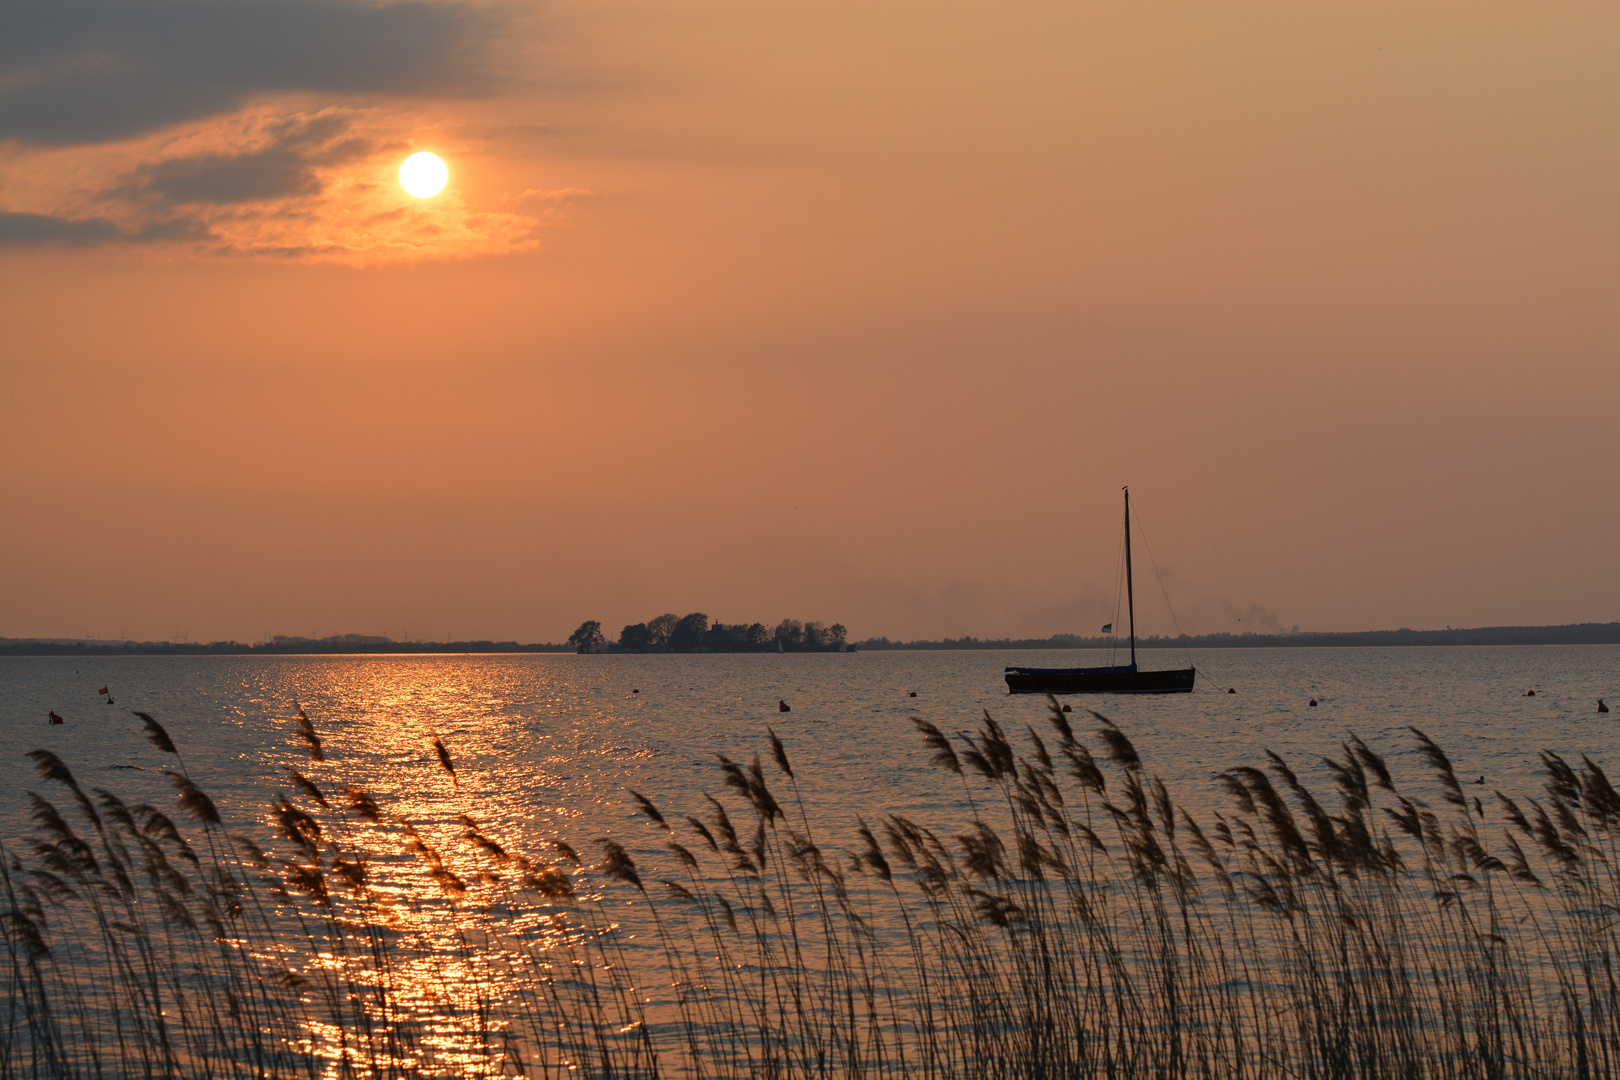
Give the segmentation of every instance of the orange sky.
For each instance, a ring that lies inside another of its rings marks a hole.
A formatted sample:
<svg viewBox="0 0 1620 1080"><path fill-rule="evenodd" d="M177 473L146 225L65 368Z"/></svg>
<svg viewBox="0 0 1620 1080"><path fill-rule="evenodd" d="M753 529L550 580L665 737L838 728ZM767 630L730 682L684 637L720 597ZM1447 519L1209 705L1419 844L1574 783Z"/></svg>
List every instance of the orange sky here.
<svg viewBox="0 0 1620 1080"><path fill-rule="evenodd" d="M586 617L616 628L667 611L701 610L722 621L841 620L856 638L1092 632L1111 616L1120 485L1128 482L1183 630L1198 631L1556 623L1620 619L1620 7L1587 3L752 3L360 4L355 0L219 5L245 23L183 17L198 0L131 1L175 18L144 38L97 14L111 0L28 0L39 25L7 45L0 175L0 635L234 638L353 632L559 641ZM402 194L391 172L417 148L449 161L450 189L426 203ZM1142 605L1145 632L1171 630L1162 601Z"/></svg>

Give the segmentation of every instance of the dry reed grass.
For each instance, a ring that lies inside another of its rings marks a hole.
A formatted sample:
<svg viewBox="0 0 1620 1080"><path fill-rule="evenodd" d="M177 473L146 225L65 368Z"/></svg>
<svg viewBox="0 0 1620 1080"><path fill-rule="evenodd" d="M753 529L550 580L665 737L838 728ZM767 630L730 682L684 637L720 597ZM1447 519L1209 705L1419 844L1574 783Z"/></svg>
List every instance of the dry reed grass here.
<svg viewBox="0 0 1620 1080"><path fill-rule="evenodd" d="M153 745L169 756L178 816L79 784L65 764L45 750L30 755L58 802L30 793L37 830L28 850L0 858L8 1011L0 1031L0 1075L42 1077L591 1075L605 1077L1606 1077L1620 1074L1620 987L1614 965L1620 916L1620 798L1597 763L1543 754L1545 791L1536 798L1468 798L1443 750L1412 729L1440 798L1434 805L1399 787L1383 757L1355 738L1324 763L1334 779L1333 808L1277 756L1220 775L1232 808L1198 823L1148 771L1127 736L1099 713L1083 734L1052 701L1047 739L1031 729L1017 746L987 713L976 733L950 736L916 719L925 749L960 796L965 824L941 830L896 814L861 823L848 849L831 847L812 830L785 745L769 732L773 769L719 758L722 792L696 814L678 816L631 792L666 856L655 869L609 837L593 865L563 839L524 854L462 813L457 850L446 851L371 791L322 785L291 769L263 840L229 831L157 720L139 713ZM326 752L302 709L296 727L314 763ZM459 793L450 748L435 738L432 750Z"/></svg>

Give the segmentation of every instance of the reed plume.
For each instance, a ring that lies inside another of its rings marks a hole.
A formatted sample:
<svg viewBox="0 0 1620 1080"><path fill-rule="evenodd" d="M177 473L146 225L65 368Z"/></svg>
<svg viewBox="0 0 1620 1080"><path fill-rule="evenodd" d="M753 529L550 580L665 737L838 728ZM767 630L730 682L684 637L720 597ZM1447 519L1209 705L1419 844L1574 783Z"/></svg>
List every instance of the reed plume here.
<svg viewBox="0 0 1620 1080"><path fill-rule="evenodd" d="M589 866L564 838L499 834L460 802L463 786L442 738L431 746L452 782L430 818L409 821L389 794L288 769L258 835L193 781L162 724L140 713L147 738L180 765L165 774L179 815L81 787L66 763L46 750L30 754L41 781L67 798L29 793L35 833L25 851L0 850L7 1019L0 1027L0 1074L51 1077L313 1076L890 1077L1594 1077L1620 1074L1620 796L1596 760L1543 753L1543 791L1467 800L1444 750L1412 728L1425 776L1398 781L1386 758L1353 736L1322 761L1330 786L1316 792L1277 754L1217 774L1226 809L1199 815L1183 805L1115 722L1092 711L1097 728L1082 736L1052 700L1047 739L1030 728L1015 740L990 714L956 737L914 718L924 756L949 780L939 822L893 813L857 814L848 845L815 829L782 738L765 732L774 772L721 755L701 814L670 812L631 790L648 837L600 836L601 862ZM301 706L295 735L313 760L341 774Z"/></svg>

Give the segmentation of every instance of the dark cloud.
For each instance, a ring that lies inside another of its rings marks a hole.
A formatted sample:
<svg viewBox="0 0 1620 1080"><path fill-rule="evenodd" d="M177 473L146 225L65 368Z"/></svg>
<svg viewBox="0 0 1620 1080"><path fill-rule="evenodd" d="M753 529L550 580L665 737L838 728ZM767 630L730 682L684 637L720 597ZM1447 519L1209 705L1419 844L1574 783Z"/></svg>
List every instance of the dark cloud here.
<svg viewBox="0 0 1620 1080"><path fill-rule="evenodd" d="M117 187L96 194L96 202L115 211L117 218L103 216L69 217L27 212L0 211L0 246L91 247L208 239L215 234L193 211L204 206L261 202L318 194L324 185L316 170L365 155L374 145L368 140L351 135L349 118L335 112L309 117L288 117L265 122L259 133L260 141L247 148L170 157L143 164L125 176Z"/></svg>
<svg viewBox="0 0 1620 1080"><path fill-rule="evenodd" d="M490 86L489 55L502 21L496 9L453 3L406 2L380 5L348 0L5 0L0 50L0 137L53 145L88 144L138 135L189 119L229 112L255 94L311 90L346 95L476 93Z"/></svg>
<svg viewBox="0 0 1620 1080"><path fill-rule="evenodd" d="M186 217L149 221L137 228L127 229L105 217L71 218L24 212L0 211L0 246L31 247L96 247L114 244L134 244L206 239L212 234L205 224L194 218Z"/></svg>
<svg viewBox="0 0 1620 1080"><path fill-rule="evenodd" d="M373 147L368 140L347 136L348 121L340 116L331 115L282 121L271 127L267 144L238 152L220 152L174 157L143 165L129 176L117 196L167 204L231 204L316 194L323 188L315 168L338 164L361 157Z"/></svg>
<svg viewBox="0 0 1620 1080"><path fill-rule="evenodd" d="M215 154L167 160L144 168L142 190L167 202L182 203L234 203L267 200L293 195L315 194L322 186L307 162L296 151L284 148L272 148L237 155Z"/></svg>
<svg viewBox="0 0 1620 1080"><path fill-rule="evenodd" d="M0 211L0 244L7 246L49 246L94 247L122 238L122 231L117 224L106 218L70 219L35 213Z"/></svg>

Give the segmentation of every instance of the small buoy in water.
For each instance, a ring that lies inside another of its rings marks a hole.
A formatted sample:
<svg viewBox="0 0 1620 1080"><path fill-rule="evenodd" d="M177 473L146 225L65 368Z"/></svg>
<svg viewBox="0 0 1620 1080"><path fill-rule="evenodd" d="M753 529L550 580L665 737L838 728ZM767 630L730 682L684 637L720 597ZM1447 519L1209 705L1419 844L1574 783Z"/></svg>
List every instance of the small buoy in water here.
<svg viewBox="0 0 1620 1080"><path fill-rule="evenodd" d="M1318 705L1317 700L1313 698L1309 700L1308 705L1311 707L1315 707Z"/></svg>
<svg viewBox="0 0 1620 1080"><path fill-rule="evenodd" d="M65 719L53 710L49 712L49 723L53 725L63 724Z"/></svg>
<svg viewBox="0 0 1620 1080"><path fill-rule="evenodd" d="M1476 785L1484 785L1485 779L1482 774L1474 783Z"/></svg>
<svg viewBox="0 0 1620 1080"><path fill-rule="evenodd" d="M791 711L791 707L783 700L779 700L779 712L785 713Z"/></svg>
<svg viewBox="0 0 1620 1080"><path fill-rule="evenodd" d="M913 698L917 697L917 693L915 691L911 691L908 696Z"/></svg>
<svg viewBox="0 0 1620 1080"><path fill-rule="evenodd" d="M1067 703L1062 706L1061 711L1067 713L1072 711L1072 707Z"/></svg>
<svg viewBox="0 0 1620 1080"><path fill-rule="evenodd" d="M1597 701L1598 707L1597 711L1601 714L1605 714L1610 711L1609 707L1604 702L1601 698Z"/></svg>
<svg viewBox="0 0 1620 1080"><path fill-rule="evenodd" d="M116 704L115 703L114 699L109 696L106 703L110 705Z"/></svg>
<svg viewBox="0 0 1620 1080"><path fill-rule="evenodd" d="M632 690L632 694L639 694L639 689L638 688Z"/></svg>
<svg viewBox="0 0 1620 1080"><path fill-rule="evenodd" d="M1229 694L1236 694L1235 688L1229 688L1227 692Z"/></svg>
<svg viewBox="0 0 1620 1080"><path fill-rule="evenodd" d="M1536 697L1536 692L1532 689L1526 692L1526 697Z"/></svg>

